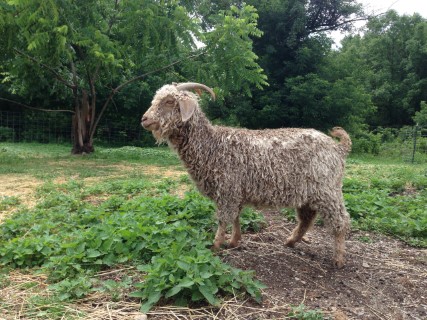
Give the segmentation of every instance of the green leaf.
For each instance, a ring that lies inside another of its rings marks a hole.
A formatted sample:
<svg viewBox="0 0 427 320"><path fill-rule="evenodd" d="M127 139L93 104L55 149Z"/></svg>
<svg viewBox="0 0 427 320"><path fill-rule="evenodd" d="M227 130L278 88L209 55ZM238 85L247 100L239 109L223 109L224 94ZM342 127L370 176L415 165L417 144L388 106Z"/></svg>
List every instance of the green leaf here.
<svg viewBox="0 0 427 320"><path fill-rule="evenodd" d="M153 292L155 293L150 293L149 298L148 296L147 302L142 305L140 309L142 311L140 312L147 313L151 308L151 307L159 301L161 297L161 292Z"/></svg>
<svg viewBox="0 0 427 320"><path fill-rule="evenodd" d="M175 295L181 291L183 287L179 285L172 287L165 295L165 298L169 298Z"/></svg>
<svg viewBox="0 0 427 320"><path fill-rule="evenodd" d="M93 258L98 257L104 254L100 252L100 251L92 249L88 249L87 252L86 256L89 258Z"/></svg>
<svg viewBox="0 0 427 320"><path fill-rule="evenodd" d="M184 278L179 284L179 286L185 288L189 288L194 285L195 282L192 280L188 278Z"/></svg>
<svg viewBox="0 0 427 320"><path fill-rule="evenodd" d="M219 301L214 295L209 287L202 285L201 284L198 288L200 292L211 305L217 306L219 303Z"/></svg>
<svg viewBox="0 0 427 320"><path fill-rule="evenodd" d="M213 276L213 273L209 272L201 272L200 275L201 278L206 279L207 279Z"/></svg>
<svg viewBox="0 0 427 320"><path fill-rule="evenodd" d="M146 298L146 293L143 291L134 291L136 292L132 292L128 295L131 297L139 298L144 299Z"/></svg>
<svg viewBox="0 0 427 320"><path fill-rule="evenodd" d="M190 269L190 265L188 263L181 261L177 261L177 264L182 270L187 271Z"/></svg>

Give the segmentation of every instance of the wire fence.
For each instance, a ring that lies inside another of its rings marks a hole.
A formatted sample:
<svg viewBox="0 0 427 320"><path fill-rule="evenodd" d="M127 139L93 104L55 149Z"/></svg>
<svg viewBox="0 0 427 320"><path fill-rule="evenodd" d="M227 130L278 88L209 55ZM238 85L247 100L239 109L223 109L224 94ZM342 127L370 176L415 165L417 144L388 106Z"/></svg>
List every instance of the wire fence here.
<svg viewBox="0 0 427 320"><path fill-rule="evenodd" d="M402 128L401 132L403 144L402 142L402 157L405 162L415 163L419 159L421 154L427 155L427 127L416 125L415 126Z"/></svg>
<svg viewBox="0 0 427 320"><path fill-rule="evenodd" d="M22 112L0 111L0 141L19 142L62 143L72 143L71 115L60 113L30 112L26 111ZM354 152L379 154L380 149L388 149L389 154L401 157L403 161L413 163L419 161L424 162L427 158L427 127L417 126L410 126L402 128L383 128L379 127L364 136L352 137ZM132 119L113 119L106 116L98 126L94 140L95 144L114 146L153 146L155 142L151 134L142 128L138 118Z"/></svg>
<svg viewBox="0 0 427 320"><path fill-rule="evenodd" d="M0 112L0 141L21 142L36 142L49 143L47 142L58 143L71 142L71 122L69 116L58 114L54 115L46 114L42 117L34 113L8 112Z"/></svg>
<svg viewBox="0 0 427 320"><path fill-rule="evenodd" d="M26 112L20 112L0 111L0 141L17 142L61 143L72 143L71 115L56 113ZM124 123L118 123L111 119L105 118L100 123L97 128L94 139L96 144L104 144L114 146L132 145L136 146L141 145L153 145L153 141L150 135L142 129L138 119Z"/></svg>

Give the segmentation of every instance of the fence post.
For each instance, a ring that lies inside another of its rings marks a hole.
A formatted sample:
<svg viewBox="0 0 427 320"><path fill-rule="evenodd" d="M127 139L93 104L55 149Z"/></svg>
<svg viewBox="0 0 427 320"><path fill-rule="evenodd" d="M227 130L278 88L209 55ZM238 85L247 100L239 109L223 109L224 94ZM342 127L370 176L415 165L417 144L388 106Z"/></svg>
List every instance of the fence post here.
<svg viewBox="0 0 427 320"><path fill-rule="evenodd" d="M414 132L413 145L413 150L412 154L411 163L413 164L415 160L416 147L417 143L417 136L418 128L418 124L416 124L414 128Z"/></svg>

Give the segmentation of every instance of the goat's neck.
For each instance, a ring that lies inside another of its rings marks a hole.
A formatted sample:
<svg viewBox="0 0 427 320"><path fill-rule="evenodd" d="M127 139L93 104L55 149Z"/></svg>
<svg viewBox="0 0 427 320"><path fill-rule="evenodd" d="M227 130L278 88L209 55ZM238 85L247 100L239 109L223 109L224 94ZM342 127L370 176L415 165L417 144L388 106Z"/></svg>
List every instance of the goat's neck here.
<svg viewBox="0 0 427 320"><path fill-rule="evenodd" d="M201 152L208 147L215 134L215 128L201 111L197 110L191 119L171 135L168 142L171 147L177 151L182 161L185 163L197 161Z"/></svg>

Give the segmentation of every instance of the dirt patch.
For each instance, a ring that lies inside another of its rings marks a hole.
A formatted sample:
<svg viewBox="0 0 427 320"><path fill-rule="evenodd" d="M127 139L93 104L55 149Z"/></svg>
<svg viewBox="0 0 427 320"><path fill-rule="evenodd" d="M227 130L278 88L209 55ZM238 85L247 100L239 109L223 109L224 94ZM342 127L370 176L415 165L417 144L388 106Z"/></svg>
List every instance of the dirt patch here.
<svg viewBox="0 0 427 320"><path fill-rule="evenodd" d="M47 276L40 274L39 275L27 274L18 270L14 270L9 272L6 282L7 286L0 289L0 319L21 319L17 315L19 311L28 301L32 297L36 295L40 295L47 291ZM6 318L2 318L3 315Z"/></svg>
<svg viewBox="0 0 427 320"><path fill-rule="evenodd" d="M31 176L27 175L0 175L0 196L26 196L32 193L35 189L37 187L41 185L42 181L38 180Z"/></svg>
<svg viewBox="0 0 427 320"><path fill-rule="evenodd" d="M357 231L352 232L347 242L347 266L339 271L331 266L332 253L332 244L331 239L324 228L317 226L308 234L311 244L299 243L294 250L284 246L284 242L295 225L271 213L266 213L266 217L269 222L269 227L256 234L245 235L241 246L233 250L229 250L224 258L229 263L239 268L256 270L257 278L268 286L264 293L264 304L269 305L271 301L275 303L279 301L297 306L302 302L310 309L321 308L338 319L427 319L427 250L410 247L401 242L385 236ZM369 240L369 244L358 239Z"/></svg>
<svg viewBox="0 0 427 320"><path fill-rule="evenodd" d="M180 176L186 172L181 169L177 166L173 167L164 167L152 165L138 164L91 164L91 168L94 169L106 170L106 176L111 177L119 177L128 175L131 172L140 172L146 174L155 175L159 175L163 177L170 178L175 178ZM60 161L56 161L51 163L52 166L61 168L62 167L68 167L68 168L77 166L75 162ZM57 178L60 182L65 177L59 177ZM98 180L106 177L102 176L100 177L96 177ZM87 164L82 163L82 166ZM94 180L94 177L89 178ZM65 178L67 181L67 176Z"/></svg>
<svg viewBox="0 0 427 320"><path fill-rule="evenodd" d="M102 165L98 168L113 169L105 175L94 177L87 177L82 180L87 184L93 184L104 180L111 179L122 178L131 175L136 172L141 172L144 174L157 177L152 180L159 180L166 178L176 179L187 173L174 167L162 167L150 165L125 165L119 164L117 165ZM0 175L0 200L4 197L9 197L13 196L19 198L21 204L31 208L36 204L36 199L34 195L36 188L45 182L28 175L14 175L8 174L6 175ZM71 176L58 176L52 182L59 185L67 183L70 179L79 180L80 176L76 174ZM183 186L175 190L174 194L181 196L188 190L187 186ZM0 211L0 222L4 220L5 216L11 214L14 209L8 210ZM92 197L91 201L95 204L99 203L102 199L96 199ZM62 166L71 166L68 162L63 161L59 164Z"/></svg>
<svg viewBox="0 0 427 320"><path fill-rule="evenodd" d="M21 204L31 208L36 204L36 200L34 194L36 188L42 184L42 181L38 180L31 176L27 175L0 175L0 200L4 197L10 197L14 196L19 198ZM4 216L11 214L14 209L10 210L0 211L0 222L6 217Z"/></svg>
<svg viewBox="0 0 427 320"><path fill-rule="evenodd" d="M162 167L145 165L140 167L143 173L153 175L159 175L163 177L170 178L178 178L186 174L186 172L181 170L176 169L169 167Z"/></svg>
<svg viewBox="0 0 427 320"><path fill-rule="evenodd" d="M169 167L162 167L150 165L110 165L108 166L100 166L100 168L105 168L112 169L113 171L104 176L92 177L85 178L84 181L90 183L98 182L106 179L121 178L128 176L134 173L141 173L147 175L154 176L153 180L160 180L166 178L171 178L173 179L178 178L187 173L181 170Z"/></svg>
<svg viewBox="0 0 427 320"><path fill-rule="evenodd" d="M144 166L142 169L143 173L149 175L156 176L160 176L158 177L163 178L178 179L187 174L187 172L185 171L179 170L175 168L167 167L168 168L163 167L151 166ZM183 183L178 186L178 187L171 191L171 194L183 198L186 192L191 188L188 184Z"/></svg>
<svg viewBox="0 0 427 320"><path fill-rule="evenodd" d="M416 187L411 184L413 183L408 183L410 182L406 183L403 189L404 190L392 192L388 195L393 197L396 196L415 196L419 194L419 192Z"/></svg>
<svg viewBox="0 0 427 320"><path fill-rule="evenodd" d="M163 167L151 165L147 165L135 164L131 165L115 164L109 165L96 165L96 168L105 170L108 172L106 174L98 176L94 176L83 178L83 181L90 184L96 183L107 179L111 180L112 179L123 178L129 176L134 173L142 173L144 174L158 177L159 180L165 178L178 178L186 173L186 172L173 167ZM56 184L62 184L67 183L70 179L79 180L80 178L78 174L75 174L71 176L58 176L52 181ZM60 166L73 166L69 163L64 161L62 162L55 162L56 167L60 163Z"/></svg>

